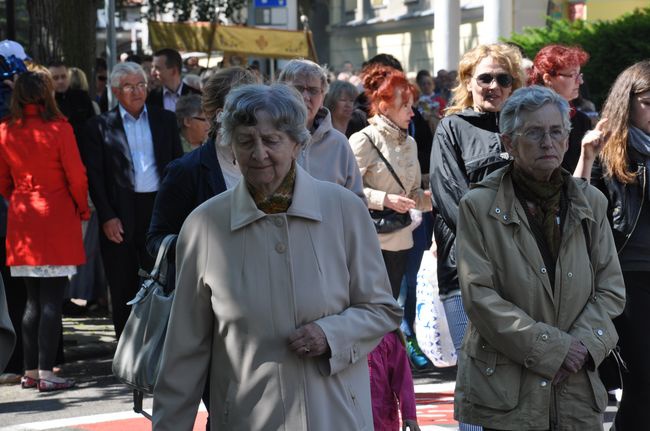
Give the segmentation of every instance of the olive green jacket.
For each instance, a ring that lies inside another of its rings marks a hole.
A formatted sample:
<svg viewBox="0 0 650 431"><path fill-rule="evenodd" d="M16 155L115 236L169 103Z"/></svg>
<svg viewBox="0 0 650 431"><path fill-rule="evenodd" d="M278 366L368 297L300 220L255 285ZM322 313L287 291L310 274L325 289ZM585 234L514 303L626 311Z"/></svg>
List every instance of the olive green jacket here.
<svg viewBox="0 0 650 431"><path fill-rule="evenodd" d="M602 416L607 404L607 394L595 368L616 344L618 337L611 320L622 312L625 300L624 284L609 224L606 217L607 200L599 191L581 179L572 178L566 172L568 207L562 230L562 242L556 264L554 290L549 281L545 265L523 209L515 195L509 170L505 167L496 171L476 186L461 200L457 235L458 271L464 307L470 320L460 354L455 400L455 417L460 421L503 430L594 430L602 428ZM556 386L551 383L568 351L572 336L579 339L589 351L590 359L582 369ZM584 224L591 239L586 240Z"/></svg>

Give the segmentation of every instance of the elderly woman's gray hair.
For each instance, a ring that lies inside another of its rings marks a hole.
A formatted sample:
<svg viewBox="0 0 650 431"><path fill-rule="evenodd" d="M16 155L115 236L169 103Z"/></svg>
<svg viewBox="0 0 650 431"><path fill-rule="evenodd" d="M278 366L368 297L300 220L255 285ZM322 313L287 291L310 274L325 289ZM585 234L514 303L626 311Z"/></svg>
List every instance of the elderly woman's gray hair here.
<svg viewBox="0 0 650 431"><path fill-rule="evenodd" d="M147 77L145 72L140 65L134 62L123 62L115 65L110 75L110 83L111 87L118 88L120 84L121 79L125 76L135 74L139 74L143 79L146 84L147 81Z"/></svg>
<svg viewBox="0 0 650 431"><path fill-rule="evenodd" d="M265 111L271 118L271 122L276 129L285 133L299 145L305 145L311 137L305 126L307 113L302 97L296 90L289 86L282 84L276 84L269 86L258 84L252 84L238 87L230 91L226 99L221 120L221 139L218 145L231 145L234 131L239 126L253 126L257 123L256 116L257 111Z"/></svg>
<svg viewBox="0 0 650 431"><path fill-rule="evenodd" d="M359 92L355 86L348 81L336 80L330 86L324 101L323 105L331 112L333 111L338 100L340 100L343 96L347 96L353 100L358 96Z"/></svg>
<svg viewBox="0 0 650 431"><path fill-rule="evenodd" d="M190 94L180 97L176 105L176 111L175 111L177 123L179 130L182 130L184 127L184 119L193 117L198 115L202 113L201 96L194 94Z"/></svg>
<svg viewBox="0 0 650 431"><path fill-rule="evenodd" d="M278 78L278 82L285 82L292 81L299 77L315 77L321 80L321 87L324 93L328 93L328 74L326 70L317 64L307 59L293 59L285 65Z"/></svg>
<svg viewBox="0 0 650 431"><path fill-rule="evenodd" d="M501 110L499 127L502 134L510 136L514 134L522 125L521 113L535 111L548 104L554 104L558 109L563 119L564 127L568 132L571 128L569 116L570 107L565 99L553 90L542 86L533 85L529 87L524 87L516 90L506 101Z"/></svg>

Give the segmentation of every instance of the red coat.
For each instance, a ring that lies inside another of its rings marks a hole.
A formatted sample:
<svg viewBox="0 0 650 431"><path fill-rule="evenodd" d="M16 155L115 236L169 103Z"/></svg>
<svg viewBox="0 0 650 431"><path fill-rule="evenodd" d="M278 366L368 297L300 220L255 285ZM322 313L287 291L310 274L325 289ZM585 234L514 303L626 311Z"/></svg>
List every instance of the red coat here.
<svg viewBox="0 0 650 431"><path fill-rule="evenodd" d="M7 121L0 123L0 194L9 201L6 244L8 266L28 265L32 266L49 265L79 265L86 262L82 239L81 220L88 220L90 213L87 197L88 189L86 173L80 157L72 127L66 120L61 119L45 122L37 115L40 108L36 105L27 105L24 109L24 119L18 123L11 124Z"/></svg>

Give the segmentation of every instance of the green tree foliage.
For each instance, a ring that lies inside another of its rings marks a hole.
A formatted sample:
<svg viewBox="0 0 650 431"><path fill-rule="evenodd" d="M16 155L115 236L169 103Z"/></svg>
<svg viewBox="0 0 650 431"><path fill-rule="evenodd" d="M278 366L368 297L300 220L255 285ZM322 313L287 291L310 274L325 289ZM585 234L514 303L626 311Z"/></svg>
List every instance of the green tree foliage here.
<svg viewBox="0 0 650 431"><path fill-rule="evenodd" d="M240 11L247 6L246 0L176 0L172 1L166 0L149 0L150 10L149 8L148 19L155 19L163 14L171 12L176 20L182 22L193 20L196 21L216 21L220 13L225 15L228 19L237 24L243 24L243 16Z"/></svg>
<svg viewBox="0 0 650 431"><path fill-rule="evenodd" d="M526 28L523 33L514 35L509 41L516 43L522 46L527 56L532 59L543 46L555 43L580 46L590 54L590 60L582 69L593 100L599 108L604 101L611 86L619 73L632 64L644 59L650 58L650 7L624 15L614 21L600 21L592 24L582 21L570 22L566 20L548 20L546 28Z"/></svg>

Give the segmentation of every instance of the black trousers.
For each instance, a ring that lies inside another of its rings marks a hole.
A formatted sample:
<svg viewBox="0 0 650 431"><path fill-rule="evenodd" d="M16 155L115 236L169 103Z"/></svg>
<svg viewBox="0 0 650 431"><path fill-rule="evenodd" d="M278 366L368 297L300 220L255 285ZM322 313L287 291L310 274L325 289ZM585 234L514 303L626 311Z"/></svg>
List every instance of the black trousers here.
<svg viewBox="0 0 650 431"><path fill-rule="evenodd" d="M623 393L620 405L615 418L615 427L617 431L623 431L647 429L650 420L650 280L650 272L623 272L626 288L626 303L623 314L614 320L619 336L619 343L621 350L621 354L627 365L630 373L623 373Z"/></svg>
<svg viewBox="0 0 650 431"><path fill-rule="evenodd" d="M382 250L382 256L384 260L390 282L392 293L394 298L397 299L400 293L402 279L406 272L410 249L395 251L390 251Z"/></svg>
<svg viewBox="0 0 650 431"><path fill-rule="evenodd" d="M138 272L140 268L150 272L155 261L148 253L145 246L146 235L150 223L156 192L151 193L137 193L135 199L135 223L132 237L118 244L108 240L102 230L100 244L103 262L111 296L112 308L112 316L117 339L121 335L130 313L130 307L126 303L134 298L140 286L140 279Z"/></svg>
<svg viewBox="0 0 650 431"><path fill-rule="evenodd" d="M24 281L27 292L27 300L22 322L22 331L25 369L30 370L38 369L45 370L52 370L54 366L62 328L61 315L63 296L68 283L68 277L37 278L33 277L25 277Z"/></svg>

